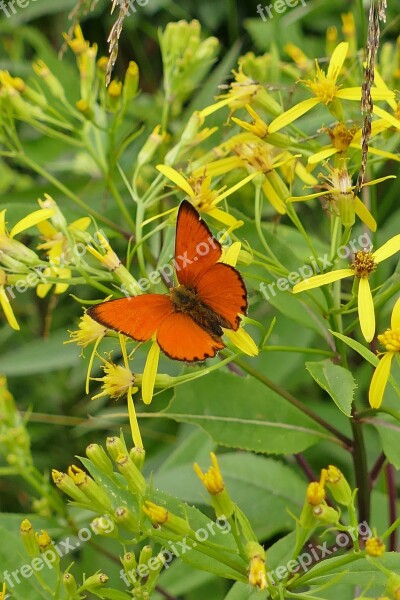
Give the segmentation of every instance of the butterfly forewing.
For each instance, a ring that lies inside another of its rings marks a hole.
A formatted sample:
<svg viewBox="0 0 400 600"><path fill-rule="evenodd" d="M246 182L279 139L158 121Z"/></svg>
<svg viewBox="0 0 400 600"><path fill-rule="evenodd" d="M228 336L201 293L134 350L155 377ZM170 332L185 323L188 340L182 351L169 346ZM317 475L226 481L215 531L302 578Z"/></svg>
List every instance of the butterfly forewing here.
<svg viewBox="0 0 400 600"><path fill-rule="evenodd" d="M195 286L202 274L218 261L222 253L221 245L213 236L210 230L201 218L195 208L187 201L183 201L180 206L177 219L176 239L175 248L175 264L179 283L183 285Z"/></svg>

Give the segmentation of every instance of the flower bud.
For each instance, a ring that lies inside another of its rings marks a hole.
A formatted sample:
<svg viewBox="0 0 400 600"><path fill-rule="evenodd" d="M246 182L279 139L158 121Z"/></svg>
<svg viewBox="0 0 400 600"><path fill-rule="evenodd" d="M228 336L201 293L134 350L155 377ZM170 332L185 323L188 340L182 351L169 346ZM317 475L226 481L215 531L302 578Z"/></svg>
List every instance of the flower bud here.
<svg viewBox="0 0 400 600"><path fill-rule="evenodd" d="M326 503L322 503L319 505L313 507L313 513L317 520L325 524L335 524L339 522L340 516L339 512L332 507L329 507Z"/></svg>
<svg viewBox="0 0 400 600"><path fill-rule="evenodd" d="M54 565L59 565L60 557L56 550L54 545L49 535L46 531L42 530L41 533L36 533L36 537L41 553L47 555L51 554L52 559L50 562Z"/></svg>
<svg viewBox="0 0 400 600"><path fill-rule="evenodd" d="M386 589L387 591L394 600L400 600L400 576L397 574L393 572L389 577L387 583Z"/></svg>
<svg viewBox="0 0 400 600"><path fill-rule="evenodd" d="M104 517L99 517L94 519L90 524L93 531L96 535L107 537L118 537L118 531L115 525L111 519L107 517L103 516Z"/></svg>
<svg viewBox="0 0 400 600"><path fill-rule="evenodd" d="M267 589L266 564L265 562L266 556L264 548L256 542L248 542L246 546L246 551L249 561L249 574L248 578L249 584L261 590Z"/></svg>
<svg viewBox="0 0 400 600"><path fill-rule="evenodd" d="M65 93L62 85L58 79L54 75L50 70L46 64L41 60L37 60L32 65L35 72L44 82L53 96L62 100L65 100Z"/></svg>
<svg viewBox="0 0 400 600"><path fill-rule="evenodd" d="M120 507L115 510L114 517L118 524L124 527L133 533L137 534L139 531L139 520L137 516L127 507Z"/></svg>
<svg viewBox="0 0 400 600"><path fill-rule="evenodd" d="M68 472L73 481L83 493L86 497L86 503L88 498L99 511L105 510L108 511L112 511L111 501L106 492L86 473L78 467L74 465L69 467Z"/></svg>
<svg viewBox="0 0 400 600"><path fill-rule="evenodd" d="M85 495L76 485L71 477L65 473L52 469L52 477L53 481L58 488L77 502L83 504L87 504L87 499Z"/></svg>
<svg viewBox="0 0 400 600"><path fill-rule="evenodd" d="M141 550L139 557L139 562L138 560L139 565L147 565L149 561L152 557L152 547L149 545L145 545Z"/></svg>
<svg viewBox="0 0 400 600"><path fill-rule="evenodd" d="M137 563L135 555L133 552L126 552L120 559L126 573L128 573L131 571L136 571L137 565Z"/></svg>
<svg viewBox="0 0 400 600"><path fill-rule="evenodd" d="M310 482L307 488L306 495L307 501L310 505L315 506L320 505L323 500L325 499L326 495L324 487L320 482Z"/></svg>
<svg viewBox="0 0 400 600"><path fill-rule="evenodd" d="M157 125L152 132L142 147L138 154L137 159L137 165L141 166L150 162L154 155L157 150L162 143L166 135L160 133L161 126Z"/></svg>
<svg viewBox="0 0 400 600"><path fill-rule="evenodd" d="M136 494L143 496L145 493L147 486L146 481L141 473L131 459L128 454L120 454L117 458L116 463L118 468L120 472L124 477L127 480L129 488Z"/></svg>
<svg viewBox="0 0 400 600"><path fill-rule="evenodd" d="M329 465L328 469L324 470L326 474L326 486L331 493L335 501L345 506L350 506L352 503L352 492L350 486L347 481L343 474L337 467L333 465Z"/></svg>
<svg viewBox="0 0 400 600"><path fill-rule="evenodd" d="M157 528L161 527L165 531L167 535L171 537L171 534L181 537L186 536L192 532L191 528L188 522L184 519L175 515L162 506L156 504L150 501L146 501L142 508L143 511L150 520L153 526Z"/></svg>
<svg viewBox="0 0 400 600"><path fill-rule="evenodd" d="M21 536L25 549L29 556L33 558L39 556L40 550L39 544L34 530L31 523L28 519L24 519L21 524L20 529Z"/></svg>
<svg viewBox="0 0 400 600"><path fill-rule="evenodd" d="M145 460L146 453L145 452L144 448L139 447L135 447L130 450L129 455L131 459L138 469L141 471L143 467Z"/></svg>
<svg viewBox="0 0 400 600"><path fill-rule="evenodd" d="M75 579L72 574L71 574L67 572L63 574L63 583L69 599L70 598L75 597L75 596L77 589L77 585Z"/></svg>
<svg viewBox="0 0 400 600"><path fill-rule="evenodd" d="M85 590L89 591L98 589L107 583L109 579L108 576L103 573L98 573L86 579L82 586L80 587L78 591L81 592Z"/></svg>
<svg viewBox="0 0 400 600"><path fill-rule="evenodd" d="M210 494L212 503L217 516L218 517L224 516L228 519L233 513L234 505L225 488L225 484L220 470L216 455L213 453L210 453L212 465L204 474L197 463L194 466L194 470Z"/></svg>
<svg viewBox="0 0 400 600"><path fill-rule="evenodd" d="M116 436L106 438L106 448L112 458L115 462L120 454L127 454L128 452L126 445L124 440Z"/></svg>
<svg viewBox="0 0 400 600"><path fill-rule="evenodd" d="M113 466L111 461L107 455L103 447L98 444L91 443L86 449L86 455L93 463L97 467L104 473L111 476L114 474Z"/></svg>
<svg viewBox="0 0 400 600"><path fill-rule="evenodd" d="M126 71L123 89L122 93L123 95L123 103L125 107L137 94L139 82L139 71L137 63L131 60Z"/></svg>

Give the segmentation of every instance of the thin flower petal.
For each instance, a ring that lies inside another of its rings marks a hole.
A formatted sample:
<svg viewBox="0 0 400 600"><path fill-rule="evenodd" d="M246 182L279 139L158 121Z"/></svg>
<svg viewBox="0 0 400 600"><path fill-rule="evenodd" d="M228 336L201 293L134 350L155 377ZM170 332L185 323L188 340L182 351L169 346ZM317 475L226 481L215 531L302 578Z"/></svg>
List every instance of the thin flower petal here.
<svg viewBox="0 0 400 600"><path fill-rule="evenodd" d="M89 226L91 222L91 218L89 217L83 217L74 221L69 225L69 229L72 230L86 231Z"/></svg>
<svg viewBox="0 0 400 600"><path fill-rule="evenodd" d="M374 218L371 214L367 208L360 199L356 196L355 203L355 212L360 219L371 231L375 232L377 228L377 224Z"/></svg>
<svg viewBox="0 0 400 600"><path fill-rule="evenodd" d="M258 176L258 172L254 172L249 175L230 188L229 188L215 198L213 202L216 203L220 202L222 200L228 196L235 192L257 176Z"/></svg>
<svg viewBox="0 0 400 600"><path fill-rule="evenodd" d="M202 117L206 117L212 114L221 108L227 105L232 101L231 97L224 99L217 102L211 105L200 111L199 110L199 115Z"/></svg>
<svg viewBox="0 0 400 600"><path fill-rule="evenodd" d="M289 197L286 202L297 202L306 201L311 199L320 197L327 194L327 190L323 190L323 191L310 194L309 194L302 196Z"/></svg>
<svg viewBox="0 0 400 600"><path fill-rule="evenodd" d="M166 165L160 164L156 166L157 170L167 178L174 183L181 189L187 193L190 198L193 198L196 194L189 184L182 174L181 174L173 168Z"/></svg>
<svg viewBox="0 0 400 600"><path fill-rule="evenodd" d="M388 123L398 129L400 129L400 120L385 110L381 108L378 106L374 106L373 110L374 114L375 114Z"/></svg>
<svg viewBox="0 0 400 600"><path fill-rule="evenodd" d="M336 80L342 68L348 52L349 44L346 42L342 42L337 45L332 54L330 60L327 72L327 78Z"/></svg>
<svg viewBox="0 0 400 600"><path fill-rule="evenodd" d="M316 164L338 153L338 149L334 148L330 146L330 147L324 149L312 155L308 158L308 164Z"/></svg>
<svg viewBox="0 0 400 600"><path fill-rule="evenodd" d="M361 331L366 341L371 342L375 333L375 315L372 295L368 278L362 278L359 280L358 301L358 311Z"/></svg>
<svg viewBox="0 0 400 600"><path fill-rule="evenodd" d="M0 288L0 304L2 308L6 318L11 328L15 330L20 330L20 327L16 319L10 303L5 290L2 285Z"/></svg>
<svg viewBox="0 0 400 600"><path fill-rule="evenodd" d="M157 342L155 341L151 345L149 352L147 356L146 363L144 369L142 381L142 399L145 404L150 404L152 400L156 376L158 367L160 352L160 348Z"/></svg>
<svg viewBox="0 0 400 600"><path fill-rule="evenodd" d="M298 161L296 162L295 171L296 175L300 178L301 181L308 186L313 186L317 185L318 181L306 168L303 164Z"/></svg>
<svg viewBox="0 0 400 600"><path fill-rule="evenodd" d="M202 166L196 169L191 173L195 177L199 177L203 175L205 169L208 176L214 177L215 176L221 175L234 170L238 168L244 168L245 165L241 159L237 156L233 156L224 158L208 163L206 167Z"/></svg>
<svg viewBox="0 0 400 600"><path fill-rule="evenodd" d="M25 230L39 223L48 219L54 215L54 209L39 209L33 212L22 219L13 227L10 233L11 238Z"/></svg>
<svg viewBox="0 0 400 600"><path fill-rule="evenodd" d="M397 253L400 249L400 233L389 240L382 246L376 250L373 254L373 258L375 263L379 263Z"/></svg>
<svg viewBox="0 0 400 600"><path fill-rule="evenodd" d="M400 328L400 297L399 297L396 302L393 309L391 317L391 328L393 329Z"/></svg>
<svg viewBox="0 0 400 600"><path fill-rule="evenodd" d="M223 253L221 258L221 262L229 265L235 267L238 259L241 248L241 242L237 241L232 244L227 248L223 248Z"/></svg>
<svg viewBox="0 0 400 600"><path fill-rule="evenodd" d="M286 208L284 203L268 179L265 180L262 186L262 189L266 197L277 212L282 215L286 213Z"/></svg>
<svg viewBox="0 0 400 600"><path fill-rule="evenodd" d="M132 392L137 391L137 388L133 388L130 386L128 390L127 397L127 401L129 418L131 430L132 438L135 447L139 448L143 448L143 443L137 419L134 403L132 396Z"/></svg>
<svg viewBox="0 0 400 600"><path fill-rule="evenodd" d="M354 276L354 271L350 269L339 269L323 274L314 276L304 280L294 286L292 292L296 293L316 288L339 280L347 277Z"/></svg>
<svg viewBox="0 0 400 600"><path fill-rule="evenodd" d="M304 100L297 104L274 119L270 124L268 128L270 133L274 133L293 122L294 121L310 110L315 106L320 103L320 99L315 97Z"/></svg>
<svg viewBox="0 0 400 600"><path fill-rule="evenodd" d="M387 151L369 146L368 152L372 155L374 155L384 157L384 158L400 162L400 156L397 154L392 153ZM352 146L354 145L350 144L350 147L358 147L356 146Z"/></svg>
<svg viewBox="0 0 400 600"><path fill-rule="evenodd" d="M249 334L245 331L243 327L239 327L238 331L234 331L229 329L224 329L224 333L233 344L240 350L246 354L250 356L257 356L259 352L258 348L254 341Z"/></svg>
<svg viewBox="0 0 400 600"><path fill-rule="evenodd" d="M243 225L243 221L237 219L232 215L221 209L217 208L213 208L209 210L206 213L221 223L233 229L235 229Z"/></svg>
<svg viewBox="0 0 400 600"><path fill-rule="evenodd" d="M389 377L392 359L395 354L392 352L386 352L379 362L374 372L371 382L369 392L369 402L372 408L379 408L382 403L384 393Z"/></svg>

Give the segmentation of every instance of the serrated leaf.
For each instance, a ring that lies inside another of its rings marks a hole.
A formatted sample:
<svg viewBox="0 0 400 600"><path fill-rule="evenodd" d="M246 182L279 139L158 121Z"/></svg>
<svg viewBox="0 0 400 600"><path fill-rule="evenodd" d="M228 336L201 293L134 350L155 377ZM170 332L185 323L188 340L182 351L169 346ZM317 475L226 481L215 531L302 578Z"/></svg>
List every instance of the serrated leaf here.
<svg viewBox="0 0 400 600"><path fill-rule="evenodd" d="M347 369L338 365L333 364L331 360L327 359L322 361L305 363L306 368L319 386L327 392L334 401L338 408L347 416L351 417L351 408L354 395L354 391L357 385L351 372Z"/></svg>

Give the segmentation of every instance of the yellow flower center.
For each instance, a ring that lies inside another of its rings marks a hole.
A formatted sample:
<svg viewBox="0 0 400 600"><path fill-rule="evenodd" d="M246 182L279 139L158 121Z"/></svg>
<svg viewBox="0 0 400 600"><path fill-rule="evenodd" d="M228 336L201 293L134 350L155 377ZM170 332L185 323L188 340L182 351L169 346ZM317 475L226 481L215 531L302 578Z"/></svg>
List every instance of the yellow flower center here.
<svg viewBox="0 0 400 600"><path fill-rule="evenodd" d="M340 152L345 152L348 148L358 128L354 126L352 128L348 129L344 123L339 123L333 128L329 128L326 130L331 140L333 147L337 149Z"/></svg>
<svg viewBox="0 0 400 600"><path fill-rule="evenodd" d="M322 103L327 104L333 101L339 88L336 84L336 77L328 77L320 67L316 65L317 72L314 81L310 80L303 80L303 83L309 87L316 97L317 96Z"/></svg>
<svg viewBox="0 0 400 600"><path fill-rule="evenodd" d="M354 261L351 266L355 272L355 276L359 278L368 278L375 269L376 265L371 252L367 250L360 250L355 253Z"/></svg>
<svg viewBox="0 0 400 600"><path fill-rule="evenodd" d="M392 352L400 352L400 327L393 329L388 329L382 334L378 335L378 339L381 344L385 347L387 351Z"/></svg>
<svg viewBox="0 0 400 600"><path fill-rule="evenodd" d="M256 555L251 558L250 564L249 575L249 584L261 590L263 590L267 588L266 572L265 561L262 556Z"/></svg>
<svg viewBox="0 0 400 600"><path fill-rule="evenodd" d="M240 144L232 150L255 171L265 173L270 173L273 169L273 163L271 155L267 148L267 144L248 143L244 144Z"/></svg>
<svg viewBox="0 0 400 600"><path fill-rule="evenodd" d="M150 501L146 501L145 505L142 508L143 512L148 516L154 526L159 526L165 523L168 519L169 515L168 510Z"/></svg>
<svg viewBox="0 0 400 600"><path fill-rule="evenodd" d="M214 191L210 189L211 177L204 174L198 177L192 177L188 178L188 182L196 195L190 199L195 206L199 210L203 212L208 212L214 207L214 203L215 199L221 191Z"/></svg>
<svg viewBox="0 0 400 600"><path fill-rule="evenodd" d="M223 492L224 488L224 482L220 472L214 467L210 467L208 471L203 475L203 482L208 492L212 495L216 495Z"/></svg>

